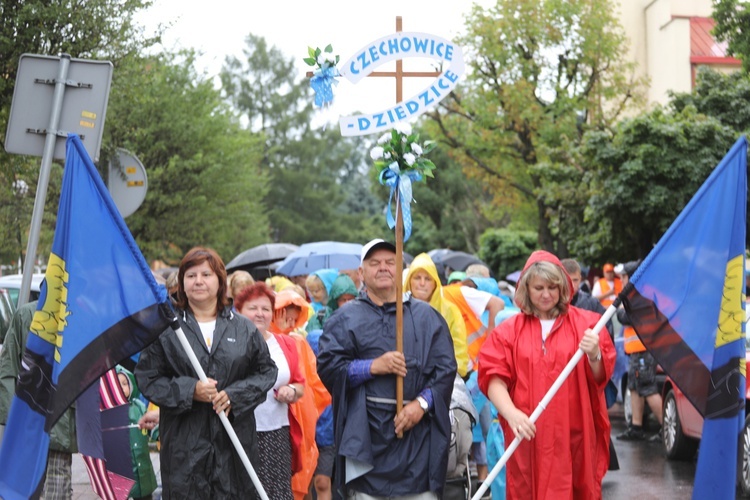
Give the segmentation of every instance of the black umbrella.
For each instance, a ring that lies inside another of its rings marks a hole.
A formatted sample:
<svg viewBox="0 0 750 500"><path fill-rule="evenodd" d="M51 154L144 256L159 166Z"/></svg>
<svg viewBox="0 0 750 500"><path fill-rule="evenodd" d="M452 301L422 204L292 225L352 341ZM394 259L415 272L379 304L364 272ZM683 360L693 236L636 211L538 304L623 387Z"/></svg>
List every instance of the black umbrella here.
<svg viewBox="0 0 750 500"><path fill-rule="evenodd" d="M447 250L447 252L439 254L432 258L437 265L438 260L443 266L448 267L455 271L465 271L467 267L473 264L487 265L475 255L460 251Z"/></svg>
<svg viewBox="0 0 750 500"><path fill-rule="evenodd" d="M253 268L270 264L282 260L299 248L297 245L286 243L268 243L253 247L244 251L235 257L225 266L229 272L240 269L249 270Z"/></svg>
<svg viewBox="0 0 750 500"><path fill-rule="evenodd" d="M443 256L452 250L444 248L429 250L427 254L432 260L436 267L442 285L447 285L447 276L445 272L445 266L441 260Z"/></svg>
<svg viewBox="0 0 750 500"><path fill-rule="evenodd" d="M276 275L276 269L278 268L282 261L278 261L270 264L257 266L252 268L248 270L253 278L257 281L262 281L268 278L270 278Z"/></svg>

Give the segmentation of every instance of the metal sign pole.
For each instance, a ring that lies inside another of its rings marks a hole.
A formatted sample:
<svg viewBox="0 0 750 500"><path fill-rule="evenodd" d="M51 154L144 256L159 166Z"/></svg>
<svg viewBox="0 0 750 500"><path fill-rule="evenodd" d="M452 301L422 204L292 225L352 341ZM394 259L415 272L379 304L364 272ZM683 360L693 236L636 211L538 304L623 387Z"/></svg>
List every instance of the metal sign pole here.
<svg viewBox="0 0 750 500"><path fill-rule="evenodd" d="M63 103L63 99L71 58L69 54L62 54L59 61L58 73L55 83L53 102L49 123L46 132L45 142L31 223L21 286L18 302L18 306L27 303L30 291L32 276L34 269L46 198L57 135Z"/></svg>

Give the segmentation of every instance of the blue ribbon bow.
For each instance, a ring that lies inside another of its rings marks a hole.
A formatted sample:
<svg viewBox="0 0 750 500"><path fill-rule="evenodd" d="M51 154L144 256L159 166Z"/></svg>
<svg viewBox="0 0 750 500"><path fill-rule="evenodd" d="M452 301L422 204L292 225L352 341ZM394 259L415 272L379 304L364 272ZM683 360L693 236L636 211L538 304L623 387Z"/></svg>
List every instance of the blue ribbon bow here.
<svg viewBox="0 0 750 500"><path fill-rule="evenodd" d="M316 71L310 81L310 85L313 90L315 95L314 102L316 106L320 107L329 104L333 101L333 95L332 86L338 84L336 77L340 76L340 74L335 66L327 66Z"/></svg>
<svg viewBox="0 0 750 500"><path fill-rule="evenodd" d="M398 189L402 215L404 224L404 243L409 239L412 229L412 223L410 205L412 201L412 183L421 181L422 177L420 173L415 170L410 170L401 174L397 162L393 162L389 167L384 169L379 176L379 180L381 184L390 187L390 190L387 213L387 222L390 229L395 227L396 222L391 209L391 204L395 190Z"/></svg>

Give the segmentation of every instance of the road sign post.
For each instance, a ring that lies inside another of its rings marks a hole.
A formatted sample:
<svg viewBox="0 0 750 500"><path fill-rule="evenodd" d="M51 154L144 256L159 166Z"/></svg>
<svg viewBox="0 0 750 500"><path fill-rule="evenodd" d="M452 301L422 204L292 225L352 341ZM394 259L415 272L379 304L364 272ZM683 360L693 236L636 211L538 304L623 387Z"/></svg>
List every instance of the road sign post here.
<svg viewBox="0 0 750 500"><path fill-rule="evenodd" d="M20 59L6 138L5 148L8 153L41 156L42 159L23 271L23 278L18 302L19 306L27 302L34 268L52 162L54 158L65 159L65 140L70 133L78 134L92 159L98 158L112 74L112 63L105 61L90 61L72 58L67 53L57 57L28 54L23 54Z"/></svg>

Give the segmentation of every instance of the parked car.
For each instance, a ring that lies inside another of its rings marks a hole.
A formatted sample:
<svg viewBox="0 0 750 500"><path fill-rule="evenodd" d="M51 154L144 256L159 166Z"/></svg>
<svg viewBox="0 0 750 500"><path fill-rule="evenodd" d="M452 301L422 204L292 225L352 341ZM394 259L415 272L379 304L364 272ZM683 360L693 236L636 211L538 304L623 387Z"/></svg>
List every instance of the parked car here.
<svg viewBox="0 0 750 500"><path fill-rule="evenodd" d="M23 275L21 274L13 274L0 277L0 289L6 290L15 309L16 305L17 307ZM39 297L41 284L45 276L43 273L32 274L32 277L29 301L37 300Z"/></svg>
<svg viewBox="0 0 750 500"><path fill-rule="evenodd" d="M663 406L663 425L662 440L667 458L671 460L692 460L695 456L702 434L703 418L684 394L673 382L668 376L662 391L664 401ZM746 388L746 416L743 429L739 439L737 480L739 489L743 496L750 496L750 417L747 410L750 399L750 384ZM750 361L750 339L746 339L746 360Z"/></svg>
<svg viewBox="0 0 750 500"><path fill-rule="evenodd" d="M3 343L13 313L15 308L11 301L8 291L0 288L0 344Z"/></svg>

